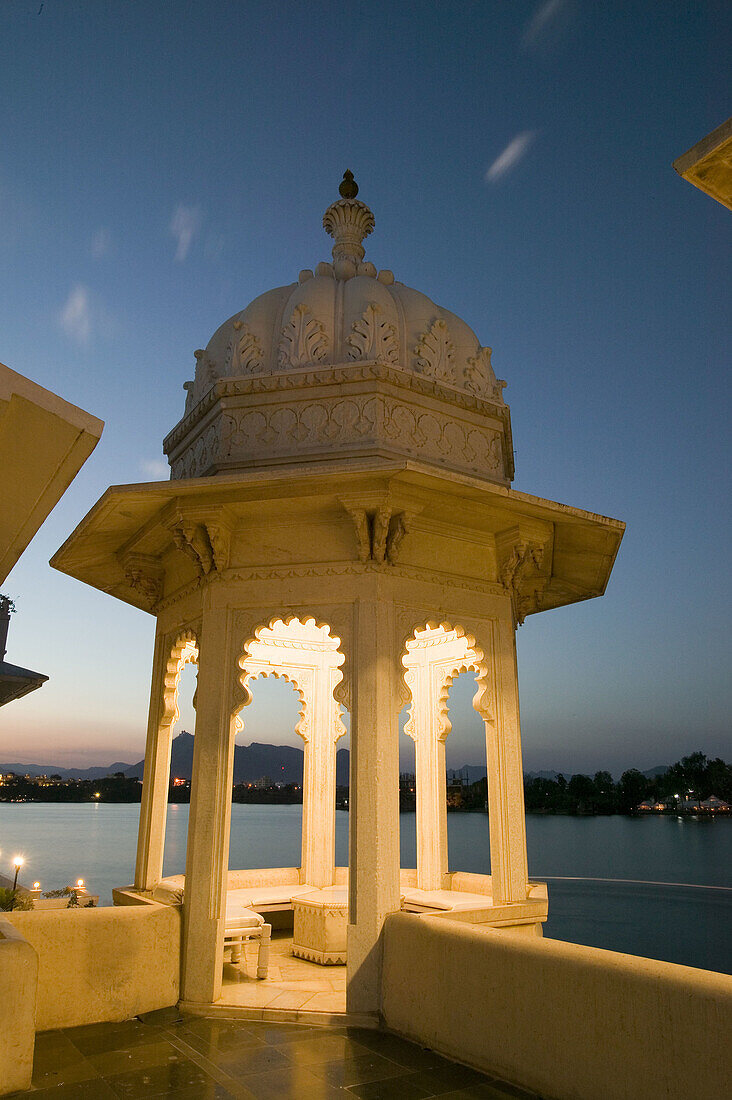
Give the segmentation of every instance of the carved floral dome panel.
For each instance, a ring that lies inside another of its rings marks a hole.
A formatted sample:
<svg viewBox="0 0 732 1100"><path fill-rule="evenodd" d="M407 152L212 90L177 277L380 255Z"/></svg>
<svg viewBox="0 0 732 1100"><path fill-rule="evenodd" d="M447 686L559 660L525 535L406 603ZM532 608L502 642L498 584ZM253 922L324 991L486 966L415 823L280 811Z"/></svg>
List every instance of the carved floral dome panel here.
<svg viewBox="0 0 732 1100"><path fill-rule="evenodd" d="M205 475L271 458L278 460L352 447L352 453L406 453L507 482L513 474L509 413L491 365L491 351L460 318L365 260L362 241L375 226L372 212L354 196L352 189L328 208L322 224L334 239L333 260L302 271L297 282L267 291L219 327L204 350L196 351L195 379L185 384L187 395L184 418L164 442L174 478ZM288 390L291 400L275 410L273 393ZM372 399L366 398L364 387L371 381L375 389Z"/></svg>
<svg viewBox="0 0 732 1100"><path fill-rule="evenodd" d="M204 351L198 352L194 383L188 383L187 412L195 405L218 379L257 375L362 361L379 361L502 403L502 389L491 366L491 348L482 347L472 329L456 315L436 305L427 296L396 281L387 282L385 272L358 273L347 279L338 279L333 264L318 264L318 273L302 272L299 282L265 292L218 328ZM359 268L373 268L368 264L359 264Z"/></svg>

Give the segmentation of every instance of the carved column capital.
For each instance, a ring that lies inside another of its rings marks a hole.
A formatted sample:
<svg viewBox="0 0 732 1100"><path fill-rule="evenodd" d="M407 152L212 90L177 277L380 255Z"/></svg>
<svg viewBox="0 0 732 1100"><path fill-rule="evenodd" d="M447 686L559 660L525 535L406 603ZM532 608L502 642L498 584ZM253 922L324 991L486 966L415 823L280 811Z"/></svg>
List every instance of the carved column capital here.
<svg viewBox="0 0 732 1100"><path fill-rule="evenodd" d="M175 511L169 519L167 525L176 548L189 557L194 563L200 577L223 572L229 565L232 530L232 524L226 514L220 509L198 513Z"/></svg>
<svg viewBox="0 0 732 1100"><path fill-rule="evenodd" d="M149 610L153 609L163 596L164 568L159 559L151 555L135 552L126 552L120 559L127 584L142 596Z"/></svg>
<svg viewBox="0 0 732 1100"><path fill-rule="evenodd" d="M339 498L341 504L352 518L356 534L359 560L364 563L371 561L382 564L386 562L392 565L396 563L402 542L410 530L412 521L421 509L412 507L402 507L393 502L389 491L381 493L369 493L344 496Z"/></svg>
<svg viewBox="0 0 732 1100"><path fill-rule="evenodd" d="M516 625L523 625L526 615L541 610L543 593L551 575L551 531L537 525L526 526L522 524L500 532L495 535L499 581L511 598Z"/></svg>

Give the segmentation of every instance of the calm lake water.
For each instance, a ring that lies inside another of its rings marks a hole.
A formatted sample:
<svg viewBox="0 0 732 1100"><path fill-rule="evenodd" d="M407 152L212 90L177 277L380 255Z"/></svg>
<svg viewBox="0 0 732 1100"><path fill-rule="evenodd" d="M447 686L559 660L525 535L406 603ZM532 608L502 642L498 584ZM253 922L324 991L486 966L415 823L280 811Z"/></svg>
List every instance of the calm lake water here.
<svg viewBox="0 0 732 1100"><path fill-rule="evenodd" d="M732 820L696 821L665 817L652 818L527 816L530 874L548 882L550 902L545 934L555 938L732 973ZM44 804L0 804L0 872L9 874L12 856L21 852L27 860L20 880L27 884L40 879L43 889L58 888L83 876L91 892L100 894L101 904L110 904L112 887L129 883L133 875L139 805ZM301 806L260 806L232 805L231 868L299 865ZM481 814L449 814L450 869L489 873L488 817ZM164 870L168 874L184 870L188 805L170 805L169 809ZM415 866L415 814L400 815L402 866ZM338 811L336 827L336 855L338 864L347 864L348 814Z"/></svg>

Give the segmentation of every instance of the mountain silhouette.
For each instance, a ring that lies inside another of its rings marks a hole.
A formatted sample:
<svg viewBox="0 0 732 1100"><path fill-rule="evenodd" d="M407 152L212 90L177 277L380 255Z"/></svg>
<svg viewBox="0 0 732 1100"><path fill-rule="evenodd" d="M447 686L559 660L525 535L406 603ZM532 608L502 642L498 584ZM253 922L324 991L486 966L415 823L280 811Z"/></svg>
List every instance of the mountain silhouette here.
<svg viewBox="0 0 732 1100"><path fill-rule="evenodd" d="M293 746L277 746L255 742L250 745L236 745L234 751L234 783L254 782L268 776L272 782L292 783L301 784L303 779L303 750ZM171 747L171 776L188 779L192 777L194 737L185 730L173 739ZM337 752L336 763L336 784L341 787L349 784L349 751L344 749ZM126 777L143 778L144 759L124 768Z"/></svg>

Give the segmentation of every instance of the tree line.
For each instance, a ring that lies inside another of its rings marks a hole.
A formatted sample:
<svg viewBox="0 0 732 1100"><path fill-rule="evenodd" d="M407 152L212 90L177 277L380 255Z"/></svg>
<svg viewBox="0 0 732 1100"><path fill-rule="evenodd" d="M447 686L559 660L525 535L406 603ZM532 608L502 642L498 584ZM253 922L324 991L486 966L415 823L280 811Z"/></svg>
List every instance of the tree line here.
<svg viewBox="0 0 732 1100"><path fill-rule="evenodd" d="M624 771L617 783L608 771L599 771L593 776L577 773L567 780L560 774L555 780L536 778L525 781L525 801L527 811L609 814L634 812L642 801L663 802L678 795L681 803L686 795L692 795L699 800L707 799L712 794L727 802L732 802L732 765L726 763L720 758L709 759L704 753L698 751L684 757L660 774L649 776L634 768Z"/></svg>

